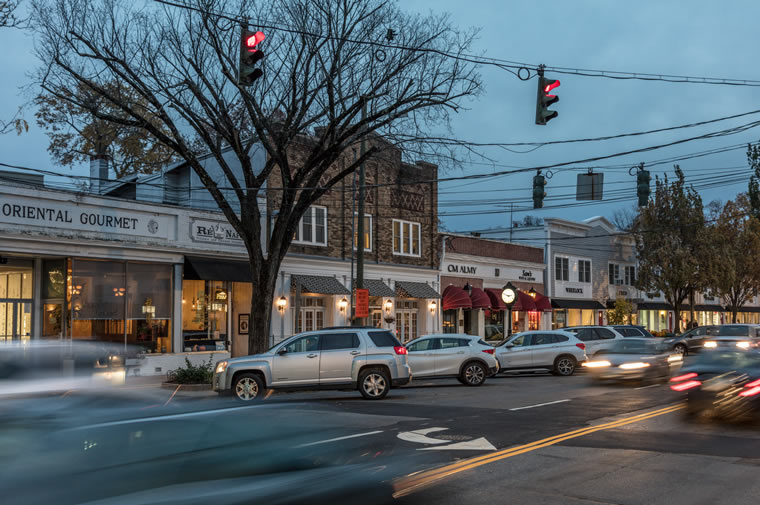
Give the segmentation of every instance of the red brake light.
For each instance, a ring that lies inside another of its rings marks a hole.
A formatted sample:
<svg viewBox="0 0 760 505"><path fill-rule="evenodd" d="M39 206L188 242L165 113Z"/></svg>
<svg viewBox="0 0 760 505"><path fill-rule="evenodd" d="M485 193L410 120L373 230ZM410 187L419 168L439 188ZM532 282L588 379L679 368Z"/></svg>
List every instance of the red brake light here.
<svg viewBox="0 0 760 505"><path fill-rule="evenodd" d="M493 355L494 353L494 349L483 349L482 352Z"/></svg>
<svg viewBox="0 0 760 505"><path fill-rule="evenodd" d="M673 391L685 391L699 386L703 383L700 381L692 380L690 381L684 382L676 384L670 386Z"/></svg>
<svg viewBox="0 0 760 505"><path fill-rule="evenodd" d="M749 388L756 387L760 387L760 379L759 379L757 380L756 380L747 384L745 384L745 387Z"/></svg>
<svg viewBox="0 0 760 505"><path fill-rule="evenodd" d="M694 378L698 376L698 374L696 373L688 373L680 376L672 377L669 382L679 382L685 380Z"/></svg>
<svg viewBox="0 0 760 505"><path fill-rule="evenodd" d="M408 351L406 347L400 346L394 346L394 350L397 355L407 355L408 353Z"/></svg>
<svg viewBox="0 0 760 505"><path fill-rule="evenodd" d="M751 388L743 391L739 393L739 396L746 397L754 396L760 394L760 386L756 386L756 387Z"/></svg>
<svg viewBox="0 0 760 505"><path fill-rule="evenodd" d="M586 347L585 343L575 343L576 347L581 348L579 349L585 350L586 348Z"/></svg>

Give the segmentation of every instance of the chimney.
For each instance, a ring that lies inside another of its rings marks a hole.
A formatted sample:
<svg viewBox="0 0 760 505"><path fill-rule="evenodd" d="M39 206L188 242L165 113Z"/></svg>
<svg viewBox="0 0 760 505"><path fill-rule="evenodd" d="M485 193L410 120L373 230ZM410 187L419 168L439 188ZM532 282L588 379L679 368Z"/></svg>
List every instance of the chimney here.
<svg viewBox="0 0 760 505"><path fill-rule="evenodd" d="M93 193L102 193L102 188L107 184L107 180L109 176L109 171L108 156L103 154L104 155L91 155L90 160L90 188Z"/></svg>

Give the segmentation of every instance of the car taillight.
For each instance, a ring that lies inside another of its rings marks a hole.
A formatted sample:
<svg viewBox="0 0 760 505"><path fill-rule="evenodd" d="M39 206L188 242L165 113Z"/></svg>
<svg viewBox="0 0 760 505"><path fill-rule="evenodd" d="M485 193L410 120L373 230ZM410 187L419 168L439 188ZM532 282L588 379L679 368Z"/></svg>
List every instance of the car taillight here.
<svg viewBox="0 0 760 505"><path fill-rule="evenodd" d="M670 388L674 391L682 392L699 386L703 383L700 381L692 380L689 381L671 385Z"/></svg>
<svg viewBox="0 0 760 505"><path fill-rule="evenodd" d="M744 385L745 388L746 389L739 393L739 396L746 397L754 396L760 394L760 380L757 380Z"/></svg>
<svg viewBox="0 0 760 505"><path fill-rule="evenodd" d="M406 347L400 346L394 346L394 350L397 355L407 355L408 353L408 351Z"/></svg>
<svg viewBox="0 0 760 505"><path fill-rule="evenodd" d="M493 355L495 350L493 349L483 349L482 352Z"/></svg>
<svg viewBox="0 0 760 505"><path fill-rule="evenodd" d="M699 375L696 373L688 373L686 374L670 378L670 382L678 382L697 377Z"/></svg>
<svg viewBox="0 0 760 505"><path fill-rule="evenodd" d="M579 349L585 350L586 348L586 347L585 343L575 343L576 347L581 348Z"/></svg>

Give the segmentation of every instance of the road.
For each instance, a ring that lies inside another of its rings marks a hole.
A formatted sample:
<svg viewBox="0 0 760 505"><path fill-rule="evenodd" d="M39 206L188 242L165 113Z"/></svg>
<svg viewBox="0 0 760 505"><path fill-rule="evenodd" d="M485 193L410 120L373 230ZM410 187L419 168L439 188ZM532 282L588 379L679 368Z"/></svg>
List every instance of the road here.
<svg viewBox="0 0 760 505"><path fill-rule="evenodd" d="M397 479L395 504L454 504L469 503L672 505L757 504L760 493L760 430L757 425L728 425L711 421L691 422L684 419L679 396L664 385L637 387L633 385L593 385L587 376L557 377L548 374L497 376L478 389L465 387L454 380L415 381L413 385L392 391L384 401L368 402L354 392L273 393L260 404L292 406L308 422L332 425L336 435L317 442L324 445L349 442L358 451L376 451L386 465L399 461L412 462L412 469L405 465L407 476Z"/></svg>

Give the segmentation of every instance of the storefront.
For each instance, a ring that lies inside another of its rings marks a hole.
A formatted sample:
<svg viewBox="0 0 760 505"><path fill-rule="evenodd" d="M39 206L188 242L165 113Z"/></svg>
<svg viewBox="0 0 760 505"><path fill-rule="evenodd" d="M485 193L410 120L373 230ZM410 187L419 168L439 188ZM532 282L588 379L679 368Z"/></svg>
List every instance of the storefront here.
<svg viewBox="0 0 760 505"><path fill-rule="evenodd" d="M606 308L600 302L593 300L569 299L563 299L555 298L551 300L553 309L552 320L552 329L560 329L565 327L569 327L591 325L601 325L606 324L604 320Z"/></svg>

